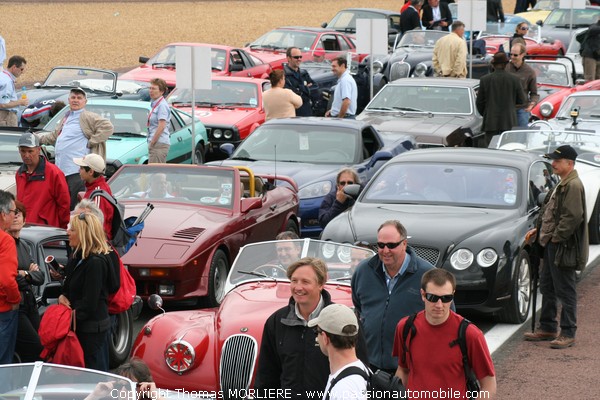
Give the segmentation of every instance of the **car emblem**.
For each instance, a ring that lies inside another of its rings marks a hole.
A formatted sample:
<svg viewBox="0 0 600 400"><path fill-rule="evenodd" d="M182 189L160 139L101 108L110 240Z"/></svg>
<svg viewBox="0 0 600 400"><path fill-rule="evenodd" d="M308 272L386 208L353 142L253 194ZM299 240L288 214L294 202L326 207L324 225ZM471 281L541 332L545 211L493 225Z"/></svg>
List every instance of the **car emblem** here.
<svg viewBox="0 0 600 400"><path fill-rule="evenodd" d="M246 327L242 327L241 329L240 327L240 332L244 333L248 332L248 328Z"/></svg>

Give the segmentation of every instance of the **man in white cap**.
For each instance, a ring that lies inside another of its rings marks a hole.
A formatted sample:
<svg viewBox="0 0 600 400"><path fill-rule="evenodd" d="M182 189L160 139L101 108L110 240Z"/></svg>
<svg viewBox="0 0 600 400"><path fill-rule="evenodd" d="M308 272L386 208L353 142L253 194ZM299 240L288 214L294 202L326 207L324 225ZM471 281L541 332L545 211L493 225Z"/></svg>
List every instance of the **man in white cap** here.
<svg viewBox="0 0 600 400"><path fill-rule="evenodd" d="M58 227L66 229L69 219L69 193L64 174L53 164L47 161L40 153L40 144L36 137L31 132L26 132L20 137L18 145L19 151L23 164L16 173L16 198L25 205L28 218L28 222Z"/></svg>
<svg viewBox="0 0 600 400"><path fill-rule="evenodd" d="M81 87L71 89L68 100L70 109L65 115L54 131L39 137L41 144L55 145L56 158L55 163L65 175L69 189L70 197L70 208L74 208L77 202L77 193L85 190L84 184L79 175L79 167L73 162L73 158L79 158L91 153L99 154L104 160L106 156L106 141L113 133L113 124L108 120L95 113L84 110L87 103L87 94Z"/></svg>
<svg viewBox="0 0 600 400"><path fill-rule="evenodd" d="M355 348L357 343L359 328L358 321L353 311L347 306L340 304L331 304L324 308L317 318L311 319L307 325L316 329L317 341L321 350L329 358L330 373L323 397L324 400L361 399L367 399L367 379L370 373L367 367L357 357Z"/></svg>
<svg viewBox="0 0 600 400"><path fill-rule="evenodd" d="M79 158L73 158L73 163L80 167L79 174L86 187L86 191L83 197L85 199L90 198L91 193L97 190L103 190L112 196L112 192L103 175L105 171L106 165L104 160L100 155L91 153ZM101 210L104 216L104 229L109 240L112 239L112 223L114 212L114 207L104 198L97 196L93 200Z"/></svg>

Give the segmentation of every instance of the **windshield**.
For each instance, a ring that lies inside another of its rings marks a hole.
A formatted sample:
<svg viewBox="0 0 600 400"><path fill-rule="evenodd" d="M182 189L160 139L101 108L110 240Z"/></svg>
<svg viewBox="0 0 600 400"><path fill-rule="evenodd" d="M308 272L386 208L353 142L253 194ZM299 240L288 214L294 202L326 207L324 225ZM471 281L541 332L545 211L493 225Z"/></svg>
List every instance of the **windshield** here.
<svg viewBox="0 0 600 400"><path fill-rule="evenodd" d="M597 22L600 15L600 9L575 9L573 12L573 23L574 27L587 27ZM563 28L568 28L571 20L571 10L567 9L556 9L550 14L544 22L544 26L551 26Z"/></svg>
<svg viewBox="0 0 600 400"><path fill-rule="evenodd" d="M585 152L600 153L600 136L594 133L574 131L559 131L542 128L538 130L505 131L500 137L497 148L509 150L520 150L537 151L543 154L549 153L557 147L564 145L570 145L576 148L579 153Z"/></svg>
<svg viewBox="0 0 600 400"><path fill-rule="evenodd" d="M22 164L22 160L19 154L18 142L20 138L20 134L0 134L0 164L13 164L20 165Z"/></svg>
<svg viewBox="0 0 600 400"><path fill-rule="evenodd" d="M116 89L116 84L117 78L115 73L110 71L95 70L74 68L55 68L50 72L43 86L54 87L80 87L84 89L88 89L92 92L96 91L109 92L114 92Z"/></svg>
<svg viewBox="0 0 600 400"><path fill-rule="evenodd" d="M365 10L347 10L345 11L340 11L331 21L327 26L327 28L339 30L346 30L350 32L356 32L356 19L386 19L386 16L379 13L374 12Z"/></svg>
<svg viewBox="0 0 600 400"><path fill-rule="evenodd" d="M329 125L307 125L301 124L295 125L272 124L259 127L249 136L241 144L232 156L232 159L240 158L245 159L285 162L303 162L321 164L333 163L338 164L353 164L357 162L357 139L359 134L356 130L337 127Z"/></svg>
<svg viewBox="0 0 600 400"><path fill-rule="evenodd" d="M196 168L165 168L158 166L142 166L124 165L111 179L109 183L114 197L118 200L139 200L146 201L150 199L154 201L161 200L182 203L203 205L229 209L233 209L234 199L241 199L242 195L233 183L234 174L233 170L208 167Z"/></svg>
<svg viewBox="0 0 600 400"><path fill-rule="evenodd" d="M519 16L512 15L514 16L506 16L505 22L494 22L486 23L485 31L480 34L480 36L489 35L507 35L511 36L515 33L517 25L524 22L528 25L529 29L525 36L533 38L536 38L538 33L538 26L530 23L526 19Z"/></svg>
<svg viewBox="0 0 600 400"><path fill-rule="evenodd" d="M110 386L114 391L115 398L135 398L135 384L130 380L120 376L89 369L85 369L53 364L44 364L40 362L35 363L4 365L0 366L0 376L2 399L21 399L25 398L40 399L75 399L82 400L92 393L99 383L103 382ZM29 392L30 388L34 388L33 397L26 397L25 394Z"/></svg>
<svg viewBox="0 0 600 400"><path fill-rule="evenodd" d="M469 115L473 113L470 96L470 89L465 87L419 86L397 85L391 84L384 87L369 104L366 110L371 111L391 111L424 112L456 114Z"/></svg>
<svg viewBox="0 0 600 400"><path fill-rule="evenodd" d="M260 37L260 38L250 44L250 48L263 48L277 50L285 50L289 47L296 47L303 51L307 51L311 50L313 44L316 40L317 36L315 33L307 32L302 32L291 30L273 30Z"/></svg>
<svg viewBox="0 0 600 400"><path fill-rule="evenodd" d="M556 116L559 119L571 119L571 111L574 109L578 109L579 113L578 119L588 120L592 120L600 122L600 95L596 95L592 96L571 96L564 100Z"/></svg>
<svg viewBox="0 0 600 400"><path fill-rule="evenodd" d="M413 31L409 31L404 34L401 39L397 46L398 47L434 47L435 43L441 38L448 34L447 32L435 31L425 31L415 30Z"/></svg>
<svg viewBox="0 0 600 400"><path fill-rule="evenodd" d="M238 255L232 267L227 281L226 292L243 282L262 280L288 280L286 272L288 265L304 257L314 257L319 258L326 262L328 269L328 281L350 284L350 279L358 264L363 260L376 254L371 248L358 247L347 244L319 241L311 239L302 239L298 240L283 240L257 243L244 246Z"/></svg>
<svg viewBox="0 0 600 400"><path fill-rule="evenodd" d="M176 64L176 46L167 46L161 50L147 61L145 65L152 67L170 67L175 68ZM212 69L221 71L226 69L226 63L227 55L226 50L211 48L211 63Z"/></svg>
<svg viewBox="0 0 600 400"><path fill-rule="evenodd" d="M569 78L569 71L566 65L561 63L552 63L540 62L533 60L528 60L527 63L535 72L538 85L543 84L566 87L571 85L571 82Z"/></svg>
<svg viewBox="0 0 600 400"><path fill-rule="evenodd" d="M552 10L559 7L559 1L557 0L539 0L532 9L537 10Z"/></svg>
<svg viewBox="0 0 600 400"><path fill-rule="evenodd" d="M87 103L85 110L95 113L110 120L114 127L114 131L113 135L120 136L126 135L147 136L147 123L149 108L149 103L140 103L140 107L132 107L114 104L110 105ZM69 109L68 105L60 111L43 129L47 131L54 131Z"/></svg>
<svg viewBox="0 0 600 400"><path fill-rule="evenodd" d="M236 106L246 108L254 108L258 107L258 86L254 83L219 80L212 80L212 89L199 89L195 90L195 103L197 107L230 106ZM192 90L176 88L168 97L169 104L180 107L183 106L191 106L192 100Z"/></svg>
<svg viewBox="0 0 600 400"><path fill-rule="evenodd" d="M408 163L395 163L384 166L383 170L372 180L361 199L365 203L387 203L400 204L404 203L423 204L449 204L459 206L467 206L489 208L513 208L517 206L520 195L520 180L519 171L513 168L497 166L464 164Z"/></svg>

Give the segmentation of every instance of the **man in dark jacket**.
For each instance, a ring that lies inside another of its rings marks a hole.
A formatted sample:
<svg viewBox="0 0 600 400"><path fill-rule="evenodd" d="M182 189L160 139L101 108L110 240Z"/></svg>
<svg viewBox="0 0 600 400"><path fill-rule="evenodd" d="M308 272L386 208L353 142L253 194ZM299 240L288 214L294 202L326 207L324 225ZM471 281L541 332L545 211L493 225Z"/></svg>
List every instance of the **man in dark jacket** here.
<svg viewBox="0 0 600 400"><path fill-rule="evenodd" d="M334 218L346 210L353 206L355 201L344 193L344 189L347 185L360 184L360 180L356 172L351 168L344 168L337 174L336 181L336 186L333 191L332 191L325 196L320 207L318 217L320 226L323 228Z"/></svg>
<svg viewBox="0 0 600 400"><path fill-rule="evenodd" d="M561 178L560 183L545 197L536 228L527 235L537 234L536 243L543 248L544 265L540 272L540 291L543 295L539 329L534 332L525 332L525 341L551 341L550 346L557 349L563 349L575 345L577 301L576 280L576 270L584 270L588 257L588 228L584 187L574 167L577 153L570 145L563 145L545 156L552 160L553 172ZM568 250L574 250L575 254L573 265L569 265L568 257L560 256L568 253ZM559 301L562 305L560 319L560 335L558 335L557 311Z"/></svg>
<svg viewBox="0 0 600 400"><path fill-rule="evenodd" d="M577 36L577 40L581 42L580 53L582 57L584 72L584 77L586 81L588 81L600 79L600 17L596 23L591 25L587 31Z"/></svg>
<svg viewBox="0 0 600 400"><path fill-rule="evenodd" d="M449 31L449 28L453 21L451 12L449 8L448 3L442 2L439 0L428 0L428 3L423 6L422 13L422 22L424 27L429 30L438 30Z"/></svg>
<svg viewBox="0 0 600 400"><path fill-rule="evenodd" d="M408 31L415 29L421 29L421 23L419 13L423 5L424 0L410 0L410 6L405 10L401 13L400 20L400 29L402 34Z"/></svg>
<svg viewBox="0 0 600 400"><path fill-rule="evenodd" d="M362 323L372 370L385 370L394 375L399 362L392 354L394 335L398 322L404 317L425 309L420 293L422 275L435 267L418 256L407 244L407 231L399 221L391 220L385 222L379 227L377 235L378 256L367 259L360 263L352 277L351 285L353 303Z"/></svg>
<svg viewBox="0 0 600 400"><path fill-rule="evenodd" d="M484 139L479 141L479 147L488 147L493 137L517 125L517 107L526 105L528 102L521 85L519 78L512 74L508 73L505 69L508 62L508 56L503 52L497 52L493 57L491 63L494 70L491 74L487 74L480 79L480 87L476 102L477 109L483 116L483 122L482 129L485 133Z"/></svg>
<svg viewBox="0 0 600 400"><path fill-rule="evenodd" d="M295 93L301 97L303 102L302 106L296 109L296 116L312 116L311 86L312 87L316 85L311 78L307 71L300 68L302 60L302 53L300 49L295 47L290 47L286 50L287 64L284 64L285 80L285 88L291 89Z"/></svg>
<svg viewBox="0 0 600 400"><path fill-rule="evenodd" d="M325 390L330 371L328 359L321 351L316 341L316 332L306 324L310 320L318 317L322 309L332 303L330 294L323 289L327 275L327 266L321 259L306 257L288 266L287 275L290 280L291 299L288 305L278 310L268 318L265 324L261 344L255 386L261 396L269 389L282 389L291 391L294 399L309 399L307 392ZM358 356L366 363L364 340L359 338Z"/></svg>

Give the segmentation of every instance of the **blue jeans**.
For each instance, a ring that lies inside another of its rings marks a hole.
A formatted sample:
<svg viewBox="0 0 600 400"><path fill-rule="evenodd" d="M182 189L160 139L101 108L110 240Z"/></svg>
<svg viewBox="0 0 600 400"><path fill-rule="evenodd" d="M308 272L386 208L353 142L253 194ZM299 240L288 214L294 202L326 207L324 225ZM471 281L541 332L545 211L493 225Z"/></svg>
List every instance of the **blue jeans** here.
<svg viewBox="0 0 600 400"><path fill-rule="evenodd" d="M517 122L519 127L523 127L524 128L528 127L528 125L531 114L523 109L517 109Z"/></svg>
<svg viewBox="0 0 600 400"><path fill-rule="evenodd" d="M16 344L19 310L13 310L0 313L0 364L8 364L12 363Z"/></svg>

